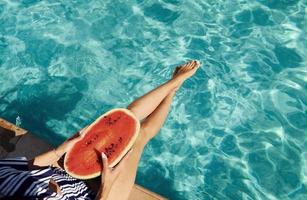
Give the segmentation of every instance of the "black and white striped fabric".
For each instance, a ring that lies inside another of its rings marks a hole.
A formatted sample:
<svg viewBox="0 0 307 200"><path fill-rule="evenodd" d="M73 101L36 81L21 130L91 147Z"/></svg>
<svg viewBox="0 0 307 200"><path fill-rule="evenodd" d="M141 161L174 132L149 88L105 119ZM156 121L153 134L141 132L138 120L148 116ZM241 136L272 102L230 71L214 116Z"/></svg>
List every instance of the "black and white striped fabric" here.
<svg viewBox="0 0 307 200"><path fill-rule="evenodd" d="M36 170L28 170L28 162L26 158L22 157L23 158L5 159L0 160L0 194L8 199L13 197L15 199L26 199L61 200L90 200L95 198L95 195L93 191L89 189L87 185L81 180L76 179L67 174L64 170L58 168L52 167L48 167ZM61 194L57 194L49 189L49 182L51 178L58 184L61 190Z"/></svg>

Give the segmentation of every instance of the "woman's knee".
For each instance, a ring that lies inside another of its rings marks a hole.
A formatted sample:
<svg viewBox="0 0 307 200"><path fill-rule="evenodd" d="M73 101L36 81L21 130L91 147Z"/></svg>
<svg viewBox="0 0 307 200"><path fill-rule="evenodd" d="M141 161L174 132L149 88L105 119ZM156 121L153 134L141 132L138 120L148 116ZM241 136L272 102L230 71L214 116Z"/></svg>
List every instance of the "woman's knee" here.
<svg viewBox="0 0 307 200"><path fill-rule="evenodd" d="M131 104L127 106L127 109L134 114L135 117L141 121L142 120L142 116L141 115L137 110L138 109L134 109L136 108Z"/></svg>

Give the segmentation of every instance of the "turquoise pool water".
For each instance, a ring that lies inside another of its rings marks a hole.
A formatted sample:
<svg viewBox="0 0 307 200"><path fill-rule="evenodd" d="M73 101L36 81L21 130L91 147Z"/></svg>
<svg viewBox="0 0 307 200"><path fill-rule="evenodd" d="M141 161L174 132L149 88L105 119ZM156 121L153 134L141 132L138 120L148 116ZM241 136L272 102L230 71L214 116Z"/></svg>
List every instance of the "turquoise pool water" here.
<svg viewBox="0 0 307 200"><path fill-rule="evenodd" d="M250 199L307 200L307 68L306 1L302 0L201 0L118 1L70 0L63 1L8 0L0 2L0 115L12 121L19 117L23 127L53 143L57 144L110 108L125 106L135 98L143 94L169 78L175 65L189 59L198 59L204 64L193 78L185 83L177 95L167 122L159 134L147 147L141 161L137 179L138 183L171 199L179 200L186 199L196 200L209 199Z"/></svg>

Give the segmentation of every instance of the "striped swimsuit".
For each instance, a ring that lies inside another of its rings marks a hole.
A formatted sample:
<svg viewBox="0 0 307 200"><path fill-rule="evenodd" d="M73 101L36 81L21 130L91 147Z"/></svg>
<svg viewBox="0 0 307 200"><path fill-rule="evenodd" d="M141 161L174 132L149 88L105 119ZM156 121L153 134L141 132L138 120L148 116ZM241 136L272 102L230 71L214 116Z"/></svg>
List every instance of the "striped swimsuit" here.
<svg viewBox="0 0 307 200"><path fill-rule="evenodd" d="M4 159L0 160L0 197L5 197L5 199L22 199L57 200L90 200L95 198L95 193L89 189L87 185L81 180L76 179L67 174L64 170L54 167L47 167L36 170L28 170L28 162L25 157L21 158L16 158ZM49 189L49 182L51 178L58 184L61 190L61 195L54 192Z"/></svg>

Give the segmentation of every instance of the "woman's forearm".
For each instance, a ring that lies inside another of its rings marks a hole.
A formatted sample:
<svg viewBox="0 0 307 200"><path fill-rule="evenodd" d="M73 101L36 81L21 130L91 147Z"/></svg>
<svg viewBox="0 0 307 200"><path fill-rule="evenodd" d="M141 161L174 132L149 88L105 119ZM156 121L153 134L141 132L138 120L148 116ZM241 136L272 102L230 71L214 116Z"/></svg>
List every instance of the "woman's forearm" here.
<svg viewBox="0 0 307 200"><path fill-rule="evenodd" d="M67 140L55 149L49 151L35 157L32 164L35 166L47 166L57 162L68 150L71 146L79 140L79 133L77 133L69 139Z"/></svg>
<svg viewBox="0 0 307 200"><path fill-rule="evenodd" d="M56 162L62 157L65 152L63 149L59 148L55 149L54 149L39 155L34 158L32 164L34 166L38 166L42 167L44 166L48 166Z"/></svg>

